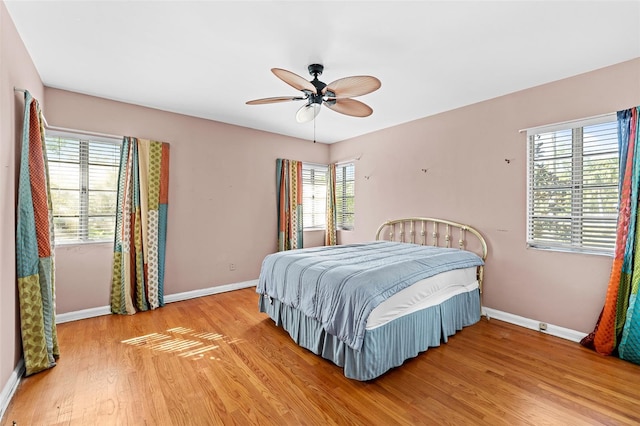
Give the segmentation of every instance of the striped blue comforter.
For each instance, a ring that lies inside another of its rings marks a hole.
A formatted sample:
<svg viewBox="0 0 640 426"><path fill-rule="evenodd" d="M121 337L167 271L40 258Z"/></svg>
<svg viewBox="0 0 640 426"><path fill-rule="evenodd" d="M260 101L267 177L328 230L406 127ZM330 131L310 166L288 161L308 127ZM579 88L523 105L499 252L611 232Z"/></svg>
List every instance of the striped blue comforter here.
<svg viewBox="0 0 640 426"><path fill-rule="evenodd" d="M267 255L263 262L257 287L257 293L276 299L298 310L321 323L327 332L336 336L350 347L358 351L362 346L367 318L372 310L388 297L418 281L445 271L482 265L482 259L473 253L462 250L383 241L328 247L322 247L285 251Z"/></svg>

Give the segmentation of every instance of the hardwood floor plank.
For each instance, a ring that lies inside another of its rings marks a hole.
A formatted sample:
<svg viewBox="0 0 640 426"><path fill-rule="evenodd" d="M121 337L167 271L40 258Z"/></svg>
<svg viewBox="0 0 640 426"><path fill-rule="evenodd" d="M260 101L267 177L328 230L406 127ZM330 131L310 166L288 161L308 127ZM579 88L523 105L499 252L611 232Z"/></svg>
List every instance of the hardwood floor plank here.
<svg viewBox="0 0 640 426"><path fill-rule="evenodd" d="M129 316L111 315L58 325L61 358L55 368L22 380L2 420L1 425L100 425L412 425L420 424L485 425L623 425L640 424L640 366L610 357L602 357L575 343L492 319L466 328L437 348L432 348L375 380L364 383L347 379L340 368L296 345L285 331L275 325L267 316L258 312L255 289L246 289L174 303L157 310Z"/></svg>
<svg viewBox="0 0 640 426"><path fill-rule="evenodd" d="M599 418L604 419L617 417L616 410L610 408L620 403L620 393L612 390L610 394L593 392L593 387L587 387L574 380L568 380L563 368L556 361L551 353L546 353L549 349L549 345L541 346L537 348L528 348L529 352L525 352L522 348L506 353L503 348L491 354L487 348L470 348L470 352L474 353L478 357L483 357L486 363L492 361L502 366L510 368L509 372L503 375L503 380L528 393L535 394L544 399L549 406L558 404L565 409L580 409L587 412L586 416L582 416L583 421L588 422ZM544 356L531 357L531 353L541 352L541 348L546 348ZM621 383L617 387L622 389L626 386ZM588 370L583 370L582 374L590 374ZM558 399L557 396L561 394L565 397ZM564 358L562 353L557 357ZM632 405L627 408L632 410ZM575 413L573 417L579 417Z"/></svg>

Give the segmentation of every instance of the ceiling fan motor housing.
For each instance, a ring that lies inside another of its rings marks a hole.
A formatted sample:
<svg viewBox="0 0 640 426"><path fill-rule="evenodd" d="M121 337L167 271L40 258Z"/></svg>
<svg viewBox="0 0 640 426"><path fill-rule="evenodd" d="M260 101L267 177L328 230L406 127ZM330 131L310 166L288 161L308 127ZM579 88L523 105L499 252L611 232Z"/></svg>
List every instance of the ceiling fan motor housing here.
<svg viewBox="0 0 640 426"><path fill-rule="evenodd" d="M308 70L311 75L315 77L319 76L317 75L322 75L324 67L323 65L319 64L312 64L308 66Z"/></svg>
<svg viewBox="0 0 640 426"><path fill-rule="evenodd" d="M308 104L316 103L318 104L322 104L323 100L323 95L321 94L310 94L308 100L309 100Z"/></svg>
<svg viewBox="0 0 640 426"><path fill-rule="evenodd" d="M312 64L308 66L309 73L315 78L311 81L310 81L316 89L316 94L309 93L308 105L315 103L322 104L323 100L323 90L327 85L323 82L318 79L318 75L322 74L324 66L320 64Z"/></svg>

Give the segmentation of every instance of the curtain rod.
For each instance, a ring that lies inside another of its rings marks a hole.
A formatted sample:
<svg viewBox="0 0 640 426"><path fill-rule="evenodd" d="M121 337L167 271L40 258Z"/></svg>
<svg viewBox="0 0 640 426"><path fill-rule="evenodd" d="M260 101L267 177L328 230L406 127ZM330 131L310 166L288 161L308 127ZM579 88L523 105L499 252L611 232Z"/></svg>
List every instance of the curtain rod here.
<svg viewBox="0 0 640 426"><path fill-rule="evenodd" d="M327 164L317 163L305 161L300 161L303 163L311 166L320 167L326 167L329 165Z"/></svg>
<svg viewBox="0 0 640 426"><path fill-rule="evenodd" d="M348 160L345 160L333 163L334 165L335 163L337 167L338 166L354 162L360 159L358 158L360 157ZM305 164L316 167L326 167L332 163L326 164L316 163L305 161L301 161Z"/></svg>
<svg viewBox="0 0 640 426"><path fill-rule="evenodd" d="M50 127L49 126L45 116L44 115L41 110L41 115L43 119L45 127L46 128ZM14 86L14 91L25 93L27 92L27 90L20 88Z"/></svg>
<svg viewBox="0 0 640 426"><path fill-rule="evenodd" d="M116 139L120 141L123 139L123 135L116 135L104 133L90 131L68 128L61 127L55 126L47 126L46 129L50 130L62 132L75 133L84 135L100 137L112 139Z"/></svg>
<svg viewBox="0 0 640 426"><path fill-rule="evenodd" d="M604 119L612 117L616 118L616 113L615 112L611 113L607 113L580 119L569 120L562 122L553 123L545 125L535 126L519 130L519 133L523 133L539 129L547 128L563 125L569 125L572 123L576 123L594 120Z"/></svg>
<svg viewBox="0 0 640 426"><path fill-rule="evenodd" d="M88 131L76 129L67 128L49 125L43 113L42 115L45 126L45 128L50 130L63 132L78 133L91 136L102 137L121 140L124 137L120 135L115 135L97 132ZM14 87L14 91L26 93L28 91L19 87Z"/></svg>
<svg viewBox="0 0 640 426"><path fill-rule="evenodd" d="M340 165L351 163L355 163L355 162L360 160L361 156L361 155L359 156L351 159L347 159L335 162L335 164L339 166Z"/></svg>

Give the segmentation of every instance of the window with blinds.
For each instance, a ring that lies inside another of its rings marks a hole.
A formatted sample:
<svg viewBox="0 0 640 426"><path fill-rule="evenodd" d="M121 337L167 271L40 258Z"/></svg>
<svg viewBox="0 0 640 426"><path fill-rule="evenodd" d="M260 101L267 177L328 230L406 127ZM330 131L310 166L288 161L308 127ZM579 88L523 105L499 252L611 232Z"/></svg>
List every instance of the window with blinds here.
<svg viewBox="0 0 640 426"><path fill-rule="evenodd" d="M355 168L353 163L336 164L336 202L337 224L337 229L350 230L354 230L354 212L355 190Z"/></svg>
<svg viewBox="0 0 640 426"><path fill-rule="evenodd" d="M302 190L303 206L303 228L308 230L325 228L326 214L327 175L328 167L323 165L316 165L307 163L303 163L302 170L302 180L303 186Z"/></svg>
<svg viewBox="0 0 640 426"><path fill-rule="evenodd" d="M119 168L121 142L119 140L52 131L46 131L46 146L51 192L55 238L56 243L76 243L113 241L115 228L115 219L117 199L117 179Z"/></svg>
<svg viewBox="0 0 640 426"><path fill-rule="evenodd" d="M528 229L527 242L530 247L591 253L614 254L618 208L619 157L617 135L617 123L614 114L603 118L557 126L528 133Z"/></svg>

